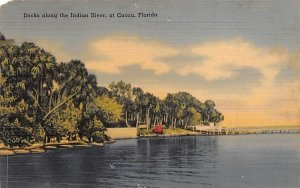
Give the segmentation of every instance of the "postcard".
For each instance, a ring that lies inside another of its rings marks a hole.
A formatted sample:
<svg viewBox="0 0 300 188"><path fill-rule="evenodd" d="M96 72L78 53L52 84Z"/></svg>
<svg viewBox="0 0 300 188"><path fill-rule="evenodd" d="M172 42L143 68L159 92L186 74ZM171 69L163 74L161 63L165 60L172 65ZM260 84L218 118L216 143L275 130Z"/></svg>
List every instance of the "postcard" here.
<svg viewBox="0 0 300 188"><path fill-rule="evenodd" d="M270 0L109 0L1 0L0 13L0 188L85 187L130 187L189 188L258 187L262 188L273 187L300 188L300 38L300 2L293 0L280 1Z"/></svg>

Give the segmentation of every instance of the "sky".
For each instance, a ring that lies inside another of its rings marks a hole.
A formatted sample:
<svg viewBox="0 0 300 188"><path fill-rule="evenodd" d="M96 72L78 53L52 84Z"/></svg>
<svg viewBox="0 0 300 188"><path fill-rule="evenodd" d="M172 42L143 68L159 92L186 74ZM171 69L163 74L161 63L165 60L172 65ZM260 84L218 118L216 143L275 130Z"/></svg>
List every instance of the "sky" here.
<svg viewBox="0 0 300 188"><path fill-rule="evenodd" d="M300 125L300 0L166 0L162 1L132 0L18 0L8 2L0 7L0 31L8 38L13 38L19 44L24 41L30 41L35 43L50 52L56 57L58 62L67 62L73 59L80 59L85 63L88 70L97 76L99 85L106 86L113 81L123 80L154 94L162 98L168 93L183 91L189 92L203 102L208 99L215 101L218 109L225 115L223 126L277 126ZM42 18L45 13L49 14L72 13L90 14L91 13L106 14L107 18ZM110 18L109 14L136 14L141 13L155 13L158 17L130 18ZM40 14L39 18L24 18L24 14Z"/></svg>

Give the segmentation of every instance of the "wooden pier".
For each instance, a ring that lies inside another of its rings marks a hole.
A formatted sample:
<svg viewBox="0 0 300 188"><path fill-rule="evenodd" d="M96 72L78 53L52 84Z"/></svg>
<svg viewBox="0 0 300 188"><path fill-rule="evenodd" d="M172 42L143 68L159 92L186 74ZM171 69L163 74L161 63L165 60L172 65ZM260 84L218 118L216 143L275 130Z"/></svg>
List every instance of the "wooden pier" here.
<svg viewBox="0 0 300 188"><path fill-rule="evenodd" d="M255 129L251 129L235 128L231 128L212 126L193 126L189 128L189 129L195 132L199 132L202 135L233 135L256 134L269 134L296 133L300 133L300 127L298 130L294 130L276 129L277 130L269 129L258 129L260 128Z"/></svg>

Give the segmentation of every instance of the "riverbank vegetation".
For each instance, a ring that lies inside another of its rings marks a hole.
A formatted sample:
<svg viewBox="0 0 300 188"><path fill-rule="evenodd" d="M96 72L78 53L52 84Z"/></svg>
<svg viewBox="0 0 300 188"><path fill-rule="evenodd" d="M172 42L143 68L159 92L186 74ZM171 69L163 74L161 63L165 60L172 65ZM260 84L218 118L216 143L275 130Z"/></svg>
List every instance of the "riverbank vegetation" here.
<svg viewBox="0 0 300 188"><path fill-rule="evenodd" d="M142 137L159 137L159 136L163 137L180 136L185 136L202 135L198 132L193 132L195 131L179 128L176 128L172 129L164 129L163 132L164 133L158 134L153 130L141 129L139 129L139 136Z"/></svg>
<svg viewBox="0 0 300 188"><path fill-rule="evenodd" d="M187 92L170 93L162 100L151 93L143 91L141 87L134 87L124 81L112 82L108 87L98 86L96 76L92 74L85 68L85 64L79 60L58 63L53 55L35 44L30 42L23 42L20 46L10 39L6 39L1 33L0 38L0 140L7 146L25 146L35 143L48 143L54 140L58 142L62 140L85 140L89 142L102 142L108 138L104 134L105 127L137 127L141 125L146 125L146 129L150 130L157 124L162 124L167 128L174 129L179 128L186 129L189 125L204 124L223 121L224 117L215 107L215 103L211 100L202 102Z"/></svg>

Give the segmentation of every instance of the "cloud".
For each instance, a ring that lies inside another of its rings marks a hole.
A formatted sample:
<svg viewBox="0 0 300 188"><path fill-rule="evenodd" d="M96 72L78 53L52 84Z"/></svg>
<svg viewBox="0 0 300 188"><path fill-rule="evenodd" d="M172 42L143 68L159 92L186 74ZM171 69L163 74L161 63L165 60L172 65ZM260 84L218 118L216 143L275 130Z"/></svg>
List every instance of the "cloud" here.
<svg viewBox="0 0 300 188"><path fill-rule="evenodd" d="M90 44L89 48L96 58L86 60L87 69L88 68L96 71L108 73L120 73L122 67L133 65L139 65L141 69L146 70L152 70L156 74L162 74L170 71L171 67L159 59L177 54L177 50L161 42L133 36L117 35L106 37L100 40L95 41Z"/></svg>
<svg viewBox="0 0 300 188"><path fill-rule="evenodd" d="M264 48L258 47L241 38L236 38L228 40L209 41L190 46L190 50L192 54L202 57L202 60L195 64L184 64L179 69L175 70L180 76L187 76L192 74L204 78L208 83L229 81L233 79L241 79L241 74L243 74L243 69L250 69L258 71L262 77L258 80L254 78L252 84L250 79L248 86L250 90L248 93L240 93L233 94L234 97L242 100L245 105L259 105L263 103L267 103L274 89L273 83L274 84L276 77L284 63L288 61L288 57L289 55L287 51L281 48Z"/></svg>
<svg viewBox="0 0 300 188"><path fill-rule="evenodd" d="M300 55L299 51L293 52L288 51L283 48L263 48L255 45L241 38L236 38L229 40L209 41L190 46L190 53L201 57L200 62L191 64L185 63L179 69L175 70L180 76L188 76L193 75L201 77L206 81L202 83L207 85L207 91L203 90L199 91L197 90L191 91L197 96L204 98L203 93L209 93L208 97L216 100L220 110L224 112L227 118L225 122L234 126L251 125L274 125L293 124L295 125L300 123L300 99L299 95L300 91L300 78L296 76L290 76L288 80L286 75L281 75L283 70L289 67L295 73L299 73L299 59ZM229 85L224 83L223 92L217 92L217 90L211 87L211 83L219 83L229 81L233 79L241 79L241 74L243 74L243 69L247 69L256 70L262 76L258 79L254 79L252 84L247 83L248 90L244 92L240 90L238 93L228 92L224 87Z"/></svg>
<svg viewBox="0 0 300 188"><path fill-rule="evenodd" d="M279 50L265 49L257 47L245 40L240 38L235 39L218 41L210 41L192 46L191 49L192 53L201 56L203 59L201 63L197 66L192 66L187 65L182 67L178 72L181 75L195 74L203 77L209 81L218 80L222 80L230 78L237 76L238 71L237 70L244 67L248 67L260 70L266 77L271 76L277 73L273 67L282 62L285 57L285 53Z"/></svg>
<svg viewBox="0 0 300 188"><path fill-rule="evenodd" d="M298 78L300 78L300 50L299 50L289 55L288 61L284 64L286 65L282 67L278 75L277 76L276 81L279 83L284 82L288 82L294 80Z"/></svg>

